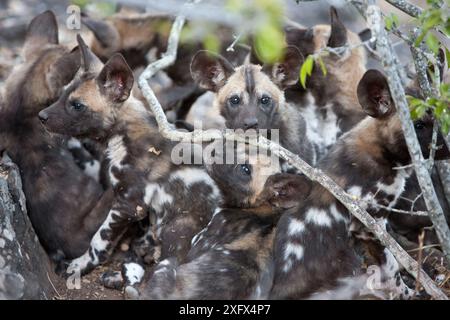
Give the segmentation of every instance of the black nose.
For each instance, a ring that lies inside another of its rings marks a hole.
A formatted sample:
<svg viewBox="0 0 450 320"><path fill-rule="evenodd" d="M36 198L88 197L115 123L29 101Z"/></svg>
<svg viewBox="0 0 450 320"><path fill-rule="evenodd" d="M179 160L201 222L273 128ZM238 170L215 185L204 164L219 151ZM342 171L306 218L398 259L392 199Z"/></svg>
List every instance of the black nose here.
<svg viewBox="0 0 450 320"><path fill-rule="evenodd" d="M258 127L258 120L255 118L244 119L244 128L245 130L250 129L257 129Z"/></svg>
<svg viewBox="0 0 450 320"><path fill-rule="evenodd" d="M38 116L41 122L43 123L47 122L48 118L48 116L45 112L41 111L42 112L39 112Z"/></svg>

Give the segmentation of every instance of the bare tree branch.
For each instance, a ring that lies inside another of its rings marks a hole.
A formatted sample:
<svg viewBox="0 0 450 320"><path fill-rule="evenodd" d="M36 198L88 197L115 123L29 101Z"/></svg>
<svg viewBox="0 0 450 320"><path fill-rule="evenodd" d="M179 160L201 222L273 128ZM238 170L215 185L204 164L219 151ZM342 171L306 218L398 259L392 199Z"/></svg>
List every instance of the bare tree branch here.
<svg viewBox="0 0 450 320"><path fill-rule="evenodd" d="M165 138L175 141L205 142L217 139L225 139L239 141L244 141L264 149L269 150L279 157L287 161L306 175L310 179L319 183L335 196L338 200L378 238L383 245L389 249L403 267L412 275L417 279L420 272L420 282L426 291L435 299L448 299L446 295L440 290L429 276L420 268L415 260L384 230L384 226L375 220L368 212L364 210L359 202L355 200L330 178L319 169L313 168L298 156L270 140L260 137L256 140L248 140L230 130L219 130L197 131L187 133L177 131L171 127L159 102L148 84L147 80L151 77L158 71L170 65L175 61L177 52L177 46L181 29L186 19L182 16L178 16L173 25L169 38L169 43L167 51L160 60L158 60L149 65L139 78L139 86L142 91L152 110L158 124L160 132Z"/></svg>
<svg viewBox="0 0 450 320"><path fill-rule="evenodd" d="M387 0L385 1L389 3L400 10L413 17L417 17L423 12L422 8L412 4L407 1L403 0Z"/></svg>
<svg viewBox="0 0 450 320"><path fill-rule="evenodd" d="M429 174L427 166L423 165L424 158L412 123L409 109L404 90L399 75L398 67L395 61L395 54L389 41L385 30L380 8L374 4L374 0L368 0L367 17L367 22L372 34L377 40L377 50L381 56L383 65L388 79L389 87L397 108L397 113L401 121L403 131L408 148L417 176L420 185L424 195L424 199L432 221L446 258L450 261L450 231L445 218L444 214L440 205Z"/></svg>

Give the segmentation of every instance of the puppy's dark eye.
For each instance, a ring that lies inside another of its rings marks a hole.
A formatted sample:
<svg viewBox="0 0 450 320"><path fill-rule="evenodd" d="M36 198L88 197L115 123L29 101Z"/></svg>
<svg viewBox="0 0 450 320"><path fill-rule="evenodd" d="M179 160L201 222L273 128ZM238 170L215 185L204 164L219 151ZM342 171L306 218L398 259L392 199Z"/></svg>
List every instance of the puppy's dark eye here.
<svg viewBox="0 0 450 320"><path fill-rule="evenodd" d="M86 106L83 104L77 101L73 101L72 103L71 101L71 106L73 110L77 111L81 111L85 110Z"/></svg>
<svg viewBox="0 0 450 320"><path fill-rule="evenodd" d="M424 122L419 120L420 121L416 121L414 124L415 129L420 130L424 129L425 128L425 124Z"/></svg>
<svg viewBox="0 0 450 320"><path fill-rule="evenodd" d="M230 98L229 99L229 103L234 106L238 105L240 103L240 99L239 96L235 95Z"/></svg>
<svg viewBox="0 0 450 320"><path fill-rule="evenodd" d="M251 175L251 171L250 166L246 164L242 164L241 166L240 164L240 169L241 173L245 174L243 175L247 175L250 176Z"/></svg>
<svg viewBox="0 0 450 320"><path fill-rule="evenodd" d="M262 105L267 105L271 102L271 98L267 96L262 96L261 100L260 100Z"/></svg>

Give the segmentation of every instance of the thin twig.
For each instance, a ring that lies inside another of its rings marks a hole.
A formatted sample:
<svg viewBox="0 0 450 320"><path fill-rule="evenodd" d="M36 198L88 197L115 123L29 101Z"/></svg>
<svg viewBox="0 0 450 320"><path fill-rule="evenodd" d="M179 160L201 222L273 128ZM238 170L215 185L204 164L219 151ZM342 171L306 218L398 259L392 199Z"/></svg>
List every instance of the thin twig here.
<svg viewBox="0 0 450 320"><path fill-rule="evenodd" d="M409 15L417 18L423 11L423 9L404 0L387 0L385 1L389 3L400 10Z"/></svg>
<svg viewBox="0 0 450 320"><path fill-rule="evenodd" d="M418 238L419 242L419 246L418 259L417 258L418 263L418 267L420 268L422 267L423 259L423 247L425 232L423 229ZM420 273L418 273L418 278L417 276L415 290L416 292L420 292Z"/></svg>
<svg viewBox="0 0 450 320"><path fill-rule="evenodd" d="M48 273L48 271L46 274L49 282L50 282L51 285L53 289L57 295L59 299L62 299L62 297L59 293L58 291L54 285Z"/></svg>

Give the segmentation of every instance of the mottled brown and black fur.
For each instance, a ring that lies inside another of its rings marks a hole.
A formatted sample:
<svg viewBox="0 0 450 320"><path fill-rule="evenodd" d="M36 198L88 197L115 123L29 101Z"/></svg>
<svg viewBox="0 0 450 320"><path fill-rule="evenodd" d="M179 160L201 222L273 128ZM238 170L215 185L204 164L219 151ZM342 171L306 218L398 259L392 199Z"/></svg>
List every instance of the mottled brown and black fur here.
<svg viewBox="0 0 450 320"><path fill-rule="evenodd" d="M352 196L361 200L370 213L375 215L379 209L376 204L390 207L395 205L404 188L412 169L397 170L393 168L410 163L410 158L386 80L380 72L373 70L368 70L358 85L358 96L363 109L369 116L340 138L324 159L319 163L319 167ZM287 298L306 298L315 293L332 289L338 285L340 280L353 277L358 273L360 262L352 243L349 231L356 231L346 208L336 200L332 194L316 183L308 198L294 214L284 215L280 220L275 242L275 277L271 297L280 299ZM433 124L431 117L426 116L422 119L415 121L415 126L424 157L428 156ZM437 151L436 159L449 158L449 150L444 147ZM439 134L438 145L443 145L443 137Z"/></svg>
<svg viewBox="0 0 450 320"><path fill-rule="evenodd" d="M280 173L279 162L262 156L256 160L251 158L244 164L215 164L207 166L208 172L217 184L225 197L207 227L193 239L193 244L185 263L180 263L174 259L163 260L156 268L153 275L143 291L141 299L233 299L266 298L271 286L273 238L278 220L281 214L303 199L309 193L309 183L300 176Z"/></svg>
<svg viewBox="0 0 450 320"><path fill-rule="evenodd" d="M366 70L366 58L364 50L358 35L348 30L340 20L334 7L330 7L331 25L318 25L308 28L287 27L285 31L286 44L296 46L304 57L320 52L323 48L328 47L334 48L346 46L355 46L351 49L348 49L339 56L332 53L321 57L326 70L325 76L318 61L314 65L311 76L307 77L305 89L299 83L287 89L285 93L287 101L295 105L301 112L313 131L318 135L317 142L311 137L312 141L321 146L320 156L325 155L327 150L332 146L338 137L349 130L366 116L358 106L356 90L359 81Z"/></svg>
<svg viewBox="0 0 450 320"><path fill-rule="evenodd" d="M300 154L304 160L310 163L315 163L315 154L314 147L306 137L307 125L298 111L291 105L286 103L283 90L287 87L297 82L300 65L303 61L301 55L295 47L289 47L284 50L284 56L282 61L271 66L264 68L258 65L250 64L245 64L236 68L224 57L205 51L198 52L194 57L191 64L191 73L194 80L202 87L215 92L213 107L220 111L220 115L225 119L225 126L230 129L257 130L267 130L274 135L277 129L280 144L296 154Z"/></svg>
<svg viewBox="0 0 450 320"><path fill-rule="evenodd" d="M108 194L104 195L101 187L91 178L84 174L76 164L62 136L48 133L37 118L39 111L56 100L63 86L69 82L79 67L79 50L70 51L58 43L58 31L55 18L52 12L48 11L34 18L29 26L23 52L24 62L13 70L6 83L4 106L1 110L0 143L20 169L27 201L27 208L31 221L42 244L50 254L62 253L69 258L77 257L88 248L90 239L106 215L108 208Z"/></svg>
<svg viewBox="0 0 450 320"><path fill-rule="evenodd" d="M108 161L109 178L114 190L115 198L110 213L92 240L90 249L82 256L71 263L69 270L79 270L83 273L87 272L96 265L105 261L119 238L131 223L145 218L149 215L156 233L155 237L162 242L162 258L174 255L182 261L190 247L190 239L207 224L216 205L219 195L214 184L202 167L186 164L175 164L172 160L172 150L176 143L162 137L153 116L146 110L142 104L130 95L134 80L132 72L122 56L116 53L105 65L94 55L79 36L79 42L82 54L82 68L79 73L54 104L39 113L39 117L49 130L77 137L89 137L103 143L106 147L105 157Z"/></svg>

